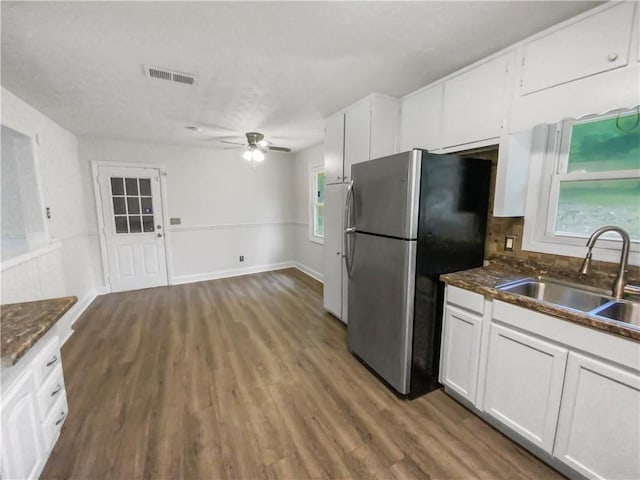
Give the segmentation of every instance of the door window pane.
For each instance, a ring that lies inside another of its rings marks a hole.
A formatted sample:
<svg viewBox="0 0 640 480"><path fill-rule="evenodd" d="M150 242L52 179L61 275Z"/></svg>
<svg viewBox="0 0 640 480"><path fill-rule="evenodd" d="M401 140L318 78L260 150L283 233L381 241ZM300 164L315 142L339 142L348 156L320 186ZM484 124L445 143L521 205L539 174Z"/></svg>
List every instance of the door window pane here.
<svg viewBox="0 0 640 480"><path fill-rule="evenodd" d="M151 196L151 186L150 179L142 178L139 181L140 191L140 195L145 196Z"/></svg>
<svg viewBox="0 0 640 480"><path fill-rule="evenodd" d="M129 224L130 232L133 233L138 233L142 232L142 228L140 216L136 215L131 215L127 218L129 218Z"/></svg>
<svg viewBox="0 0 640 480"><path fill-rule="evenodd" d="M140 212L139 198L137 197L127 197L127 203L128 213L131 214L139 214Z"/></svg>
<svg viewBox="0 0 640 480"><path fill-rule="evenodd" d="M153 212L152 202L152 198L150 197L142 197L141 199L142 213L145 214L152 214Z"/></svg>
<svg viewBox="0 0 640 480"><path fill-rule="evenodd" d="M126 191L127 195L138 195L138 182L137 178L127 178L125 179L126 187Z"/></svg>
<svg viewBox="0 0 640 480"><path fill-rule="evenodd" d="M110 179L111 183L112 195L124 195L124 189L123 178L113 177Z"/></svg>
<svg viewBox="0 0 640 480"><path fill-rule="evenodd" d="M113 204L114 214L118 215L119 214L126 214L125 200L124 197L113 197Z"/></svg>
<svg viewBox="0 0 640 480"><path fill-rule="evenodd" d="M152 216L144 216L142 217L143 221L143 231L146 232L153 232L154 230L154 217Z"/></svg>
<svg viewBox="0 0 640 480"><path fill-rule="evenodd" d="M640 169L640 113L636 112L603 119L587 121L573 124L572 129L567 172L592 172L635 169Z"/></svg>
<svg viewBox="0 0 640 480"><path fill-rule="evenodd" d="M555 227L555 234L588 237L593 231L602 226L609 225L616 225L625 229L633 240L640 240L640 179L622 179L618 180L568 181L561 183Z"/></svg>
<svg viewBox="0 0 640 480"><path fill-rule="evenodd" d="M115 216L115 225L116 233L128 233L127 217L125 216Z"/></svg>

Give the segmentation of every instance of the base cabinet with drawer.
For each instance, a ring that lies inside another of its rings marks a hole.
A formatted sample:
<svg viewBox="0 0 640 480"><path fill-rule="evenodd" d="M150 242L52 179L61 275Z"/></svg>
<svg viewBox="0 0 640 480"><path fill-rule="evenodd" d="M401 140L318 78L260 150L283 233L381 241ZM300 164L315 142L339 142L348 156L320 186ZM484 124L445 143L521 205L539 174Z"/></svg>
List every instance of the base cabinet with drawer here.
<svg viewBox="0 0 640 480"><path fill-rule="evenodd" d="M452 286L447 286L443 319L440 377L446 392L536 455L571 478L618 479L640 478L640 343L632 340L497 300L485 299L480 294Z"/></svg>
<svg viewBox="0 0 640 480"><path fill-rule="evenodd" d="M0 402L1 432L1 464L0 471L2 480L38 478L59 435L68 410L60 352L59 338L55 332L42 338L15 366L2 368L2 398Z"/></svg>

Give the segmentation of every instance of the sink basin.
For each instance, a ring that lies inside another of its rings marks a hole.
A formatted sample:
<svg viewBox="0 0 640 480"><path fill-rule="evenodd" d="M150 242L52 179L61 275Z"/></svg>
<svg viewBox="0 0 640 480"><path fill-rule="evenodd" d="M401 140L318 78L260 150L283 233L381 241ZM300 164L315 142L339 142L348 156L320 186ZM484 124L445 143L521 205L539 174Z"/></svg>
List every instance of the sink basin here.
<svg viewBox="0 0 640 480"><path fill-rule="evenodd" d="M617 301L613 301L600 308L592 312L594 315L640 326L640 303Z"/></svg>
<svg viewBox="0 0 640 480"><path fill-rule="evenodd" d="M504 285L497 287L499 290L532 298L557 305L585 312L589 312L611 301L611 298L595 291L567 283L541 278L539 279L527 279Z"/></svg>

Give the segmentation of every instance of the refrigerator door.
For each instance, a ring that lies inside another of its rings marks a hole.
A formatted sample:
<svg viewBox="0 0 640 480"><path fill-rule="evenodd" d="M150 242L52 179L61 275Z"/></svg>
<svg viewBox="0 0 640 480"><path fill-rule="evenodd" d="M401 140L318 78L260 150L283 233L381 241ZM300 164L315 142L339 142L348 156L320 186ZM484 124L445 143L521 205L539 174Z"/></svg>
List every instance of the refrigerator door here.
<svg viewBox="0 0 640 480"><path fill-rule="evenodd" d="M414 304L416 242L360 233L354 235L354 244L351 273L349 280L349 296L348 313L349 317L348 340L349 349L384 379L389 384L401 394L409 393Z"/></svg>
<svg viewBox="0 0 640 480"><path fill-rule="evenodd" d="M419 187L422 150L413 150L353 165L351 171L353 183L352 188L353 197L351 207L356 231L370 233L404 239L417 239L419 199Z"/></svg>

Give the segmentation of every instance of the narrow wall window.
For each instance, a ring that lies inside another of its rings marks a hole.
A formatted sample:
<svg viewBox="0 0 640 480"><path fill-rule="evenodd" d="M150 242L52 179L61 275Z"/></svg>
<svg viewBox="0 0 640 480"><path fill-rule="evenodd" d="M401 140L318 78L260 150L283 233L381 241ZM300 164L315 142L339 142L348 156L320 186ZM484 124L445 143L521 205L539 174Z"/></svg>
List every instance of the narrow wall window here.
<svg viewBox="0 0 640 480"><path fill-rule="evenodd" d="M311 208L312 213L311 224L311 228L312 240L321 241L324 237L324 198L325 176L324 170L321 168L314 168L312 170L311 187Z"/></svg>
<svg viewBox="0 0 640 480"><path fill-rule="evenodd" d="M1 125L1 170L0 174L1 184L0 190L1 194L1 242L0 257L2 261L42 248L48 244L48 238L45 225L34 151L33 138Z"/></svg>

